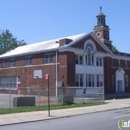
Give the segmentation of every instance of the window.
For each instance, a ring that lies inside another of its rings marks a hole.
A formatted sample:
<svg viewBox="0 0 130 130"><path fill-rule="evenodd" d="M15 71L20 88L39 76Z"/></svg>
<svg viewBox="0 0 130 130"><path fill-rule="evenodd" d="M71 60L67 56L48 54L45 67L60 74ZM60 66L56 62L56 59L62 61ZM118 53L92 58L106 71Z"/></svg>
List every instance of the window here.
<svg viewBox="0 0 130 130"><path fill-rule="evenodd" d="M83 87L83 75L79 75L80 79L80 87Z"/></svg>
<svg viewBox="0 0 130 130"><path fill-rule="evenodd" d="M125 86L128 86L128 75L125 75Z"/></svg>
<svg viewBox="0 0 130 130"><path fill-rule="evenodd" d="M51 53L47 54L45 54L44 57L44 64L53 63L53 54Z"/></svg>
<svg viewBox="0 0 130 130"><path fill-rule="evenodd" d="M83 62L83 56L77 55L76 54L76 59L75 60L76 64L81 64L82 66Z"/></svg>
<svg viewBox="0 0 130 130"><path fill-rule="evenodd" d="M2 60L0 64L0 68L5 68L5 60Z"/></svg>
<svg viewBox="0 0 130 130"><path fill-rule="evenodd" d="M79 86L79 75L76 75L76 86Z"/></svg>
<svg viewBox="0 0 130 130"><path fill-rule="evenodd" d="M92 75L88 74L87 76L86 74L86 87L94 87L94 75Z"/></svg>
<svg viewBox="0 0 130 130"><path fill-rule="evenodd" d="M86 65L94 65L94 60L92 52L92 50L89 46L87 49L86 61Z"/></svg>
<svg viewBox="0 0 130 130"><path fill-rule="evenodd" d="M97 75L97 87L99 87L99 75Z"/></svg>
<svg viewBox="0 0 130 130"><path fill-rule="evenodd" d="M16 65L16 60L14 59L10 59L10 67L15 67Z"/></svg>
<svg viewBox="0 0 130 130"><path fill-rule="evenodd" d="M83 56L79 56L79 60L80 64L83 64Z"/></svg>
<svg viewBox="0 0 130 130"><path fill-rule="evenodd" d="M27 56L26 58L25 56L25 66L32 65L32 57L31 56Z"/></svg>
<svg viewBox="0 0 130 130"><path fill-rule="evenodd" d="M76 55L75 58L76 62L75 60L76 64L78 64L78 55Z"/></svg>
<svg viewBox="0 0 130 130"><path fill-rule="evenodd" d="M9 88L17 88L17 77L0 77L0 88L6 88L4 89Z"/></svg>
<svg viewBox="0 0 130 130"><path fill-rule="evenodd" d="M88 48L88 65L91 65L91 50L92 49Z"/></svg>
<svg viewBox="0 0 130 130"><path fill-rule="evenodd" d="M76 80L75 78L76 84L76 86L79 87L83 87L83 74L76 74Z"/></svg>
<svg viewBox="0 0 130 130"><path fill-rule="evenodd" d="M127 60L125 60L125 66L127 69Z"/></svg>
<svg viewBox="0 0 130 130"><path fill-rule="evenodd" d="M99 66L103 66L102 58L97 57L96 60L96 65Z"/></svg>

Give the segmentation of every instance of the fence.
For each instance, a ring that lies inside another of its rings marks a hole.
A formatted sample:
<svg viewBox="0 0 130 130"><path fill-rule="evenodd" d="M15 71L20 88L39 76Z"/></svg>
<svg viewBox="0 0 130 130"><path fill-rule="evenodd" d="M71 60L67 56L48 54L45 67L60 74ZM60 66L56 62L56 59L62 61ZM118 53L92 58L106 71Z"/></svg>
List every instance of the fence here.
<svg viewBox="0 0 130 130"><path fill-rule="evenodd" d="M48 91L47 87L36 87L32 86L34 87L18 87L20 88L16 90L12 89L6 89L0 90L0 108L9 108L18 107L15 104L15 99L18 98L22 98L25 100L20 102L26 102L24 101L28 99L25 97L34 97L35 101L35 106L47 105L48 103ZM55 87L51 87L49 91L50 93L50 104L58 104L58 97L63 96L73 96L74 98L74 103L88 102L103 102L104 100L104 90L103 86L102 88L85 88L67 87L58 87L57 90L57 98L56 95L56 89ZM29 101L28 103L30 103Z"/></svg>
<svg viewBox="0 0 130 130"><path fill-rule="evenodd" d="M61 96L65 95L70 96L74 96L74 101L75 103L80 102L104 102L104 87L62 87L58 88L58 95Z"/></svg>

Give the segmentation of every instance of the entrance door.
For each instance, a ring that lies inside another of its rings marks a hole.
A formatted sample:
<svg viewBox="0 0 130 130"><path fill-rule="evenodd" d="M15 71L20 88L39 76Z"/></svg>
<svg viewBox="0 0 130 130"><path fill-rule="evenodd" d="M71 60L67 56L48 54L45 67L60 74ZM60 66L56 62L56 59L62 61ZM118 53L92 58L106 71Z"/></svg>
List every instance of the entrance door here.
<svg viewBox="0 0 130 130"><path fill-rule="evenodd" d="M118 92L123 92L123 87L122 80L118 80Z"/></svg>

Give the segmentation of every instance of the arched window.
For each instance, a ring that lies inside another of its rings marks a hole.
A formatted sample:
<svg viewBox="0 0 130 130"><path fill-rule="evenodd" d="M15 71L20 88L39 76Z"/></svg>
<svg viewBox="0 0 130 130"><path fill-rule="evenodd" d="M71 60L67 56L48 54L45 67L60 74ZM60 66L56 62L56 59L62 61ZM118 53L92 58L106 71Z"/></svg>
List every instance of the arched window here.
<svg viewBox="0 0 130 130"><path fill-rule="evenodd" d="M84 50L86 50L86 54L85 52L86 56L85 55L86 58L86 65L94 65L94 58L93 53L97 50L94 42L90 39L91 40L87 40L84 45Z"/></svg>
<svg viewBox="0 0 130 130"><path fill-rule="evenodd" d="M91 46L88 46L87 49L86 61L86 65L93 65L94 61L93 60L93 55Z"/></svg>

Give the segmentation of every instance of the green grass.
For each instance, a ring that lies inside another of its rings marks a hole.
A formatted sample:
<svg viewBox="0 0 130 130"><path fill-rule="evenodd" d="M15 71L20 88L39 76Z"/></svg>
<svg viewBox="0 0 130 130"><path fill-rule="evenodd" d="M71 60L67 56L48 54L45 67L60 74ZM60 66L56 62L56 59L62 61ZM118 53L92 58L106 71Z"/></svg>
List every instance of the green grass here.
<svg viewBox="0 0 130 130"><path fill-rule="evenodd" d="M4 114L17 113L25 112L38 111L43 111L48 110L48 106L34 106L32 107L22 107L14 108L8 109L10 108L6 109L0 109L0 114ZM75 104L70 104L72 105L68 104L64 104L52 105L50 107L51 110L62 109L72 108L81 107L92 106L105 104L103 103L77 103Z"/></svg>

